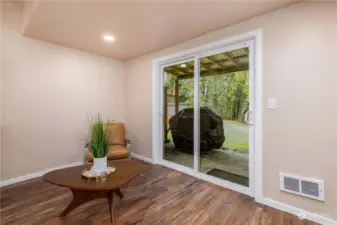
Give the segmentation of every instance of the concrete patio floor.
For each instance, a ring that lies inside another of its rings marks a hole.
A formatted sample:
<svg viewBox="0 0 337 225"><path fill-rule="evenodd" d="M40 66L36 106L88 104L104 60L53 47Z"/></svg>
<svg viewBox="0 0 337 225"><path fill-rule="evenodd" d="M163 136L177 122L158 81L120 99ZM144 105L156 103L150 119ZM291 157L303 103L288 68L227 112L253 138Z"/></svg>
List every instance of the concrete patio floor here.
<svg viewBox="0 0 337 225"><path fill-rule="evenodd" d="M201 170L200 172L205 173L215 168L246 177L249 177L249 151L238 151L226 149L216 149L218 150L213 150L207 153L208 154L201 155L200 160L201 160L200 164ZM193 166L193 155L182 152L176 149L173 144L165 144L164 159L168 161L176 163L184 166L192 168Z"/></svg>

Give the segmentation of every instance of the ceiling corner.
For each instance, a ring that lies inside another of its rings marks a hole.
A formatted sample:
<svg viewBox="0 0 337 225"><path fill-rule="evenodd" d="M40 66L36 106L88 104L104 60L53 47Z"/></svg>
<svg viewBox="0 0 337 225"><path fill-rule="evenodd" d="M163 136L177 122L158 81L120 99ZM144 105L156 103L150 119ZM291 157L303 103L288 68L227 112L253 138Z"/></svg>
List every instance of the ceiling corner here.
<svg viewBox="0 0 337 225"><path fill-rule="evenodd" d="M22 35L24 33L27 26L39 1L40 0L24 0L23 2L23 6L21 18L22 18L21 25L21 31Z"/></svg>

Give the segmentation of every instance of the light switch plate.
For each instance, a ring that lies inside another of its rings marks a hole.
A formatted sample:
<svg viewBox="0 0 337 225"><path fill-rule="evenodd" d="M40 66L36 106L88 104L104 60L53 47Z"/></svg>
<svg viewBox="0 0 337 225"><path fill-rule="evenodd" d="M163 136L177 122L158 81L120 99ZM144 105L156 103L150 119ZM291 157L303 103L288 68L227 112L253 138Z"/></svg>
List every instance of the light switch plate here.
<svg viewBox="0 0 337 225"><path fill-rule="evenodd" d="M277 99L273 97L274 98L269 98L268 101L268 108L271 109L276 109L277 107Z"/></svg>

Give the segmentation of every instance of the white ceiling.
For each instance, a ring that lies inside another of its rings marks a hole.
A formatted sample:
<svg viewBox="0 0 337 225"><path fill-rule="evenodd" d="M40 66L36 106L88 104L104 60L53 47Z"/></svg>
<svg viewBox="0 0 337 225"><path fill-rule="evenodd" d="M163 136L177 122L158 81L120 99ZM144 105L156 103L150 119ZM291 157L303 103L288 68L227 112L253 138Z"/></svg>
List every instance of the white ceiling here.
<svg viewBox="0 0 337 225"><path fill-rule="evenodd" d="M100 1L57 1L39 1L31 15L24 31L24 35L50 42L121 60L128 60L196 37L202 34L213 31L287 5L295 0L280 0L258 1L254 0L236 1L232 0L212 2L206 1L149 1L126 1L122 2L110 0ZM109 33L115 36L115 41L111 43L104 42L100 36L104 33Z"/></svg>

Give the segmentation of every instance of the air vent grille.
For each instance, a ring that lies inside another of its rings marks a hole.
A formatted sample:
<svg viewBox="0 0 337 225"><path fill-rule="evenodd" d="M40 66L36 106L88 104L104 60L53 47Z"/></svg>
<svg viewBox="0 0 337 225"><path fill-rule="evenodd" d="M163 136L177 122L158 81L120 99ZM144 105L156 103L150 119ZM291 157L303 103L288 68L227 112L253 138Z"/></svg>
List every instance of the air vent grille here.
<svg viewBox="0 0 337 225"><path fill-rule="evenodd" d="M323 181L309 178L305 178L300 176L296 176L282 173L280 173L280 189L283 191L299 195L306 197L324 201L324 185Z"/></svg>
<svg viewBox="0 0 337 225"><path fill-rule="evenodd" d="M299 192L300 190L300 181L297 179L292 178L288 177L284 177L284 188L291 191Z"/></svg>
<svg viewBox="0 0 337 225"><path fill-rule="evenodd" d="M318 183L310 182L311 181L306 181L302 180L301 183L301 185L302 193L317 197L319 197L319 187Z"/></svg>

